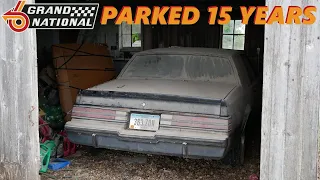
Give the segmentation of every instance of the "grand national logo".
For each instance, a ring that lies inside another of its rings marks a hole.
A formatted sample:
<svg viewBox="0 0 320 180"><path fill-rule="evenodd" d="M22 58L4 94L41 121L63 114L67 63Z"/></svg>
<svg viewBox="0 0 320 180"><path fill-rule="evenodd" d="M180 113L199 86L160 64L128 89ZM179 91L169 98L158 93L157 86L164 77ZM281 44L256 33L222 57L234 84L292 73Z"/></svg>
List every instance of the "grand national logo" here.
<svg viewBox="0 0 320 180"><path fill-rule="evenodd" d="M26 4L26 0L22 0L17 3L15 7L11 9L1 16L11 29L16 32L24 32L27 28L44 29L93 29L95 22L99 6L99 3L82 3L66 4L62 3L56 4L49 3L41 4Z"/></svg>

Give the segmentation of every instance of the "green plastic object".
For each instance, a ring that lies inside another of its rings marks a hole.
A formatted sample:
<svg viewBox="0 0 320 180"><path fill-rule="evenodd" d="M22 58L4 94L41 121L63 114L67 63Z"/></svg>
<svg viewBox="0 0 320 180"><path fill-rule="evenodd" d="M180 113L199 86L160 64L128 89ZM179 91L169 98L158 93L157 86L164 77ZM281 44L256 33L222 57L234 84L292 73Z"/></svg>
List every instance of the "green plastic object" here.
<svg viewBox="0 0 320 180"><path fill-rule="evenodd" d="M49 163L50 161L51 154L55 147L56 146L54 141L49 140L43 143L40 143L40 163L41 161L40 173L44 173L47 172Z"/></svg>

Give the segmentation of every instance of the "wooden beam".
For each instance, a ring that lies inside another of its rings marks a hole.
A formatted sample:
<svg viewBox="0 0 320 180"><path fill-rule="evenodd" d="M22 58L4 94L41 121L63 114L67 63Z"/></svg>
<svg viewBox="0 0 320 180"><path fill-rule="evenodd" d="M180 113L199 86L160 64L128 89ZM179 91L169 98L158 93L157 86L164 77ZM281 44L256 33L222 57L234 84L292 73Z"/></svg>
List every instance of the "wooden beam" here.
<svg viewBox="0 0 320 180"><path fill-rule="evenodd" d="M38 97L37 74L37 58L36 35L36 30L30 29L21 33L13 33L1 18L0 27L0 112L0 179L11 180L36 180L40 179L39 174L39 154L38 113ZM3 13L14 7L18 0L0 0L0 12ZM30 0L26 2L30 4Z"/></svg>
<svg viewBox="0 0 320 180"><path fill-rule="evenodd" d="M262 180L291 180L296 179L307 180L313 180L317 179L317 161L318 155L317 151L319 111L320 103L320 53L319 49L320 45L320 29L319 20L313 25L266 25L265 30L264 72L262 126L261 161L260 175ZM303 1L289 0L274 0L266 2L270 9L277 5L286 8L291 5L303 7L313 5L320 9L319 0L307 0ZM318 19L320 16L319 11L315 14Z"/></svg>

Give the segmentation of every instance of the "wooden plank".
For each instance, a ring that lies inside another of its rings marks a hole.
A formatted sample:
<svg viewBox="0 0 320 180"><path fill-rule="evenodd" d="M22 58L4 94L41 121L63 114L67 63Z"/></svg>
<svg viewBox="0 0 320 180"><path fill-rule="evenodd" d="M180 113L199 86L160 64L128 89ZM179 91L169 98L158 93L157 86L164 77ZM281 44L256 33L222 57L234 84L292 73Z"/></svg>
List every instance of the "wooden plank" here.
<svg viewBox="0 0 320 180"><path fill-rule="evenodd" d="M143 50L145 50L152 49L153 45L152 47L152 39L153 41L152 34L152 29L153 29L151 25L142 25L143 33L142 31L143 36L143 40L142 38L143 44L142 42L143 46Z"/></svg>
<svg viewBox="0 0 320 180"><path fill-rule="evenodd" d="M39 180L39 146L38 123L38 99L37 76L36 30L30 29L22 33L15 33L9 29L1 18L0 29L0 114L0 179L11 180L22 180L26 179ZM17 2L16 0L0 0L0 12L2 13L7 11L15 6ZM29 3L32 1L26 1Z"/></svg>
<svg viewBox="0 0 320 180"><path fill-rule="evenodd" d="M317 177L317 145L320 97L319 93L320 91L320 53L319 49L320 45L320 29L319 20L313 25L266 25L265 29L264 74L262 125L261 162L260 176L262 180L291 180L295 179L308 180L315 180ZM285 1L281 0L266 1L271 10L275 5L281 6L285 9L290 5L301 6L316 5L318 10L320 9L319 0L307 0L303 1L289 0ZM319 11L315 15L319 18L320 16Z"/></svg>

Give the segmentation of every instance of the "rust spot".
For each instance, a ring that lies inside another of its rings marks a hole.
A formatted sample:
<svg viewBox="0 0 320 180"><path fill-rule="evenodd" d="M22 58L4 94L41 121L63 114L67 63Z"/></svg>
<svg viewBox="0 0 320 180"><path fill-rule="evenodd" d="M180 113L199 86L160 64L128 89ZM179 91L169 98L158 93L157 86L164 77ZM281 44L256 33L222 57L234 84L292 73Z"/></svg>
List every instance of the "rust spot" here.
<svg viewBox="0 0 320 180"><path fill-rule="evenodd" d="M28 115L28 119L32 126L34 126L34 122L32 122L31 118L31 114L36 108L33 106L30 107L33 108L29 111Z"/></svg>

